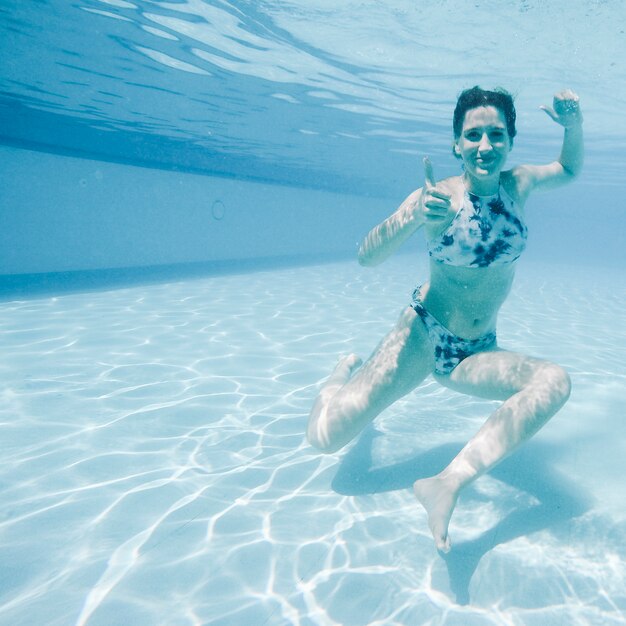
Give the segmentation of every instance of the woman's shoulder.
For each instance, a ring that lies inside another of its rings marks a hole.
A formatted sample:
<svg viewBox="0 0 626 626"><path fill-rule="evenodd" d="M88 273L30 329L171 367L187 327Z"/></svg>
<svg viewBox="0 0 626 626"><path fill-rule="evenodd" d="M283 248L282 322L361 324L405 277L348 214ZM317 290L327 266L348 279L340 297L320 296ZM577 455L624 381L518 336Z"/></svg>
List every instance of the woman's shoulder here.
<svg viewBox="0 0 626 626"><path fill-rule="evenodd" d="M465 191L465 187L463 181L463 177L459 175L455 175L439 180L437 183L438 188L451 195L453 206L457 207L461 203Z"/></svg>
<svg viewBox="0 0 626 626"><path fill-rule="evenodd" d="M445 186L451 190L457 189L459 188L463 188L463 177L460 175L454 175L442 179L437 182L437 185Z"/></svg>
<svg viewBox="0 0 626 626"><path fill-rule="evenodd" d="M524 173L524 166L517 166L508 170L502 171L500 177L500 184L506 193L516 205L522 206L524 205L528 195L528 187Z"/></svg>

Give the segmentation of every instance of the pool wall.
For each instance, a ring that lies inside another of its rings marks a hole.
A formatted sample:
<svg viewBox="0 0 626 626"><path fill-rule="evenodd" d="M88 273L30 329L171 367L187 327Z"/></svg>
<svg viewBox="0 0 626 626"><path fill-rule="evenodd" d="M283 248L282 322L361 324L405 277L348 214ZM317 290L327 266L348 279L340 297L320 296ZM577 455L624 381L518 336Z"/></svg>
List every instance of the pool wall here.
<svg viewBox="0 0 626 626"><path fill-rule="evenodd" d="M385 219L420 180L408 181L395 198L378 198L245 180L156 169L0 146L0 292L5 295L48 289L82 287L87 283L105 283L118 277L169 276L234 268L248 270L286 262L300 264L355 256L357 244L372 226ZM585 172L577 182L552 192L533 194L525 209L530 235L526 258L541 262L594 266L623 266L626 262L626 225L620 200L626 195L625 183L599 184L593 174ZM415 237L401 251L425 253L423 237Z"/></svg>
<svg viewBox="0 0 626 626"><path fill-rule="evenodd" d="M0 275L16 275L260 259L327 257L351 255L367 229L385 217L393 208L389 200L225 178L151 169L0 146L0 180L2 188L0 211Z"/></svg>

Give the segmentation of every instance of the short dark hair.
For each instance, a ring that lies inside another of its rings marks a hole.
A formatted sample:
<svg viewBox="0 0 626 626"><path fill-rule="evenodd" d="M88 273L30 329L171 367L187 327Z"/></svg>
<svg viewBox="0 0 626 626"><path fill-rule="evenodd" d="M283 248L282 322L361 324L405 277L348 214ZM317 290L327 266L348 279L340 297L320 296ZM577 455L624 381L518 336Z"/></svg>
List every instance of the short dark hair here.
<svg viewBox="0 0 626 626"><path fill-rule="evenodd" d="M512 95L504 89L498 88L492 91L482 89L478 85L463 91L458 98L453 117L453 126L454 138L457 139L461 136L464 118L467 111L476 108L486 106L493 106L501 112L505 118L508 136L512 141L517 132L515 127L516 117L516 113Z"/></svg>

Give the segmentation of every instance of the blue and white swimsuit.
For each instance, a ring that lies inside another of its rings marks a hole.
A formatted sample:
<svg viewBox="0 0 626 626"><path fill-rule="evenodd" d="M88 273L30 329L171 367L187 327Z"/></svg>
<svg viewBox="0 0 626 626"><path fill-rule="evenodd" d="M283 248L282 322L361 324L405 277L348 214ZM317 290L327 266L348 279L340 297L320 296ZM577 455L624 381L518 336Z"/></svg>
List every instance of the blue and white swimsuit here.
<svg viewBox="0 0 626 626"><path fill-rule="evenodd" d="M448 265L479 268L514 263L526 247L527 229L510 196L501 186L498 193L491 196L478 196L466 191L462 205L448 227L439 235L428 243L429 256L435 261ZM414 291L411 305L423 322L434 348L435 373L447 375L464 359L474 354L496 348L496 332L492 331L474 340L463 339L455 335L444 326L423 306L421 290L419 286Z"/></svg>
<svg viewBox="0 0 626 626"><path fill-rule="evenodd" d="M467 267L485 267L512 263L519 257L526 247L527 229L516 209L514 202L501 186L499 192L490 196L478 196L466 191L462 205L445 231L434 239L428 242L429 256L436 261L449 265Z"/></svg>

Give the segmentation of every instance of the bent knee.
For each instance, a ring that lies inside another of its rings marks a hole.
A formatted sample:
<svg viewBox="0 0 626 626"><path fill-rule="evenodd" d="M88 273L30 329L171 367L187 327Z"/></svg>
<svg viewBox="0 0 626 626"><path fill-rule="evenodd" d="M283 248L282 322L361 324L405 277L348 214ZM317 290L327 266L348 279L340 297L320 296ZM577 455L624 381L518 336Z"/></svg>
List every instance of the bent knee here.
<svg viewBox="0 0 626 626"><path fill-rule="evenodd" d="M540 366L535 374L535 378L543 385L547 387L553 402L556 404L562 405L567 401L570 396L572 386L570 376L562 366L549 362L545 362Z"/></svg>
<svg viewBox="0 0 626 626"><path fill-rule="evenodd" d="M309 444L324 454L331 454L336 452L342 448L345 444L345 442L339 442L333 439L325 432L321 431L317 424L311 425L307 428L306 437Z"/></svg>
<svg viewBox="0 0 626 626"><path fill-rule="evenodd" d="M340 450L343 446L343 444L339 445L335 442L327 441L320 439L315 436L312 436L307 433L307 440L310 445L320 452L324 454L332 454Z"/></svg>
<svg viewBox="0 0 626 626"><path fill-rule="evenodd" d="M331 423L328 417L326 410L321 413L312 414L307 427L306 436L308 443L319 451L325 454L330 454L335 452L341 448L344 444L338 444L336 437L332 436L330 428Z"/></svg>

